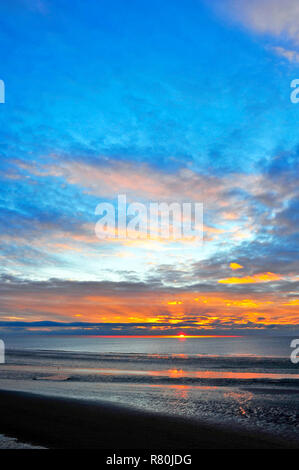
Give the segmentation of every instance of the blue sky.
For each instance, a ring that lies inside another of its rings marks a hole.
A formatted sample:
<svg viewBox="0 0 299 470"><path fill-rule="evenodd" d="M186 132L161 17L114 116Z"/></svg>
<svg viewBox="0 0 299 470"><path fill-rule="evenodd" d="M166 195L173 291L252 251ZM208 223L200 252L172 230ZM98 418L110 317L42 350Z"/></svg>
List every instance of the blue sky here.
<svg viewBox="0 0 299 470"><path fill-rule="evenodd" d="M3 324L18 321L89 321L101 323L133 323L149 330L170 328L203 329L262 329L291 328L298 323L298 275L295 264L298 257L298 193L296 177L298 173L298 106L290 102L290 83L299 74L299 13L295 0L241 1L228 0L208 2L199 0L77 1L14 0L0 7L1 77L6 84L6 102L0 106L0 137L2 301L0 314ZM119 193L126 193L133 201L199 201L204 203L205 237L203 247L173 243L100 243L94 236L95 208L100 201L114 201ZM152 309L141 308L150 294ZM229 266L233 261L243 266L236 272ZM80 299L78 310L73 304L74 291ZM219 281L236 277L240 279L226 284ZM172 309L174 299L179 298L178 308ZM264 273L274 274L262 281ZM60 306L55 301L62 294Z"/></svg>

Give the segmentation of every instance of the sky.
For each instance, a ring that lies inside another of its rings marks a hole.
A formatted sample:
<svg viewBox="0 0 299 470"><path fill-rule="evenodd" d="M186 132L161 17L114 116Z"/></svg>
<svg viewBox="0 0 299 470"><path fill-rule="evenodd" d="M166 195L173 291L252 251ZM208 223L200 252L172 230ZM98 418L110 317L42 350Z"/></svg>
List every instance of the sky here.
<svg viewBox="0 0 299 470"><path fill-rule="evenodd" d="M5 84L5 103L0 105L0 261L0 333L173 335L230 334L292 334L298 330L299 317L298 228L299 193L297 180L299 155L298 119L299 105L290 100L292 80L299 78L299 5L297 0L162 0L72 0L11 0L0 4L0 78ZM108 202L115 206L119 194L126 195L128 202L204 203L204 243L160 239L99 239L94 231L99 218L95 211L99 203Z"/></svg>

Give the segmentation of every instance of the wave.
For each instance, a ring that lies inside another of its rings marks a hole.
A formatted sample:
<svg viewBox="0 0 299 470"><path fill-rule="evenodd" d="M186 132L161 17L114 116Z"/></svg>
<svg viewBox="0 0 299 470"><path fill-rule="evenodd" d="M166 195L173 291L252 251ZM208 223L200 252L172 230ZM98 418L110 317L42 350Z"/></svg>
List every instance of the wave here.
<svg viewBox="0 0 299 470"><path fill-rule="evenodd" d="M297 374L299 370L299 366L292 363L289 358L283 357L279 357L239 356L226 356L199 354L167 354L123 353L100 353L78 352L47 350L7 350L6 354L8 359L11 363L30 362L36 363L40 361L46 362L47 358L50 362L57 361L88 364L93 367L97 366L100 363L114 364L114 363L130 365L130 367L145 365L158 365L163 368L175 366L189 369L193 369L236 370L251 370L252 372L265 371L286 371L292 374Z"/></svg>

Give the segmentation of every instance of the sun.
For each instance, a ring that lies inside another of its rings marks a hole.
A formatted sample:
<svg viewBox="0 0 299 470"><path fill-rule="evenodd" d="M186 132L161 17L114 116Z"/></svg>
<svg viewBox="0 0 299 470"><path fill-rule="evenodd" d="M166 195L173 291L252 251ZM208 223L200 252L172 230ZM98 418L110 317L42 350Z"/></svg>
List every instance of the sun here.
<svg viewBox="0 0 299 470"><path fill-rule="evenodd" d="M179 338L185 338L185 335L183 334L178 335Z"/></svg>

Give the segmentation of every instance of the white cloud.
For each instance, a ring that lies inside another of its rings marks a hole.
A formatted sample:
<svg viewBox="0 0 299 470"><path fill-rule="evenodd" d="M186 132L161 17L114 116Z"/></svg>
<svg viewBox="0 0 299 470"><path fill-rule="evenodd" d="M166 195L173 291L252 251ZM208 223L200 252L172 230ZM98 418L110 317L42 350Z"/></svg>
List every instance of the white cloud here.
<svg viewBox="0 0 299 470"><path fill-rule="evenodd" d="M227 0L226 4L229 8L227 11L233 18L239 21L247 27L260 34L268 34L276 36L282 36L299 44L299 0Z"/></svg>
<svg viewBox="0 0 299 470"><path fill-rule="evenodd" d="M278 46L279 47L273 47L272 50L278 55L284 58L293 63L299 63L299 53L293 50L288 50L282 47Z"/></svg>
<svg viewBox="0 0 299 470"><path fill-rule="evenodd" d="M299 0L217 0L213 5L217 12L233 21L238 23L258 35L263 35L268 37L268 43L267 48L273 51L277 55L286 59L291 63L299 64ZM271 42L271 36L273 43L269 45L269 37Z"/></svg>

